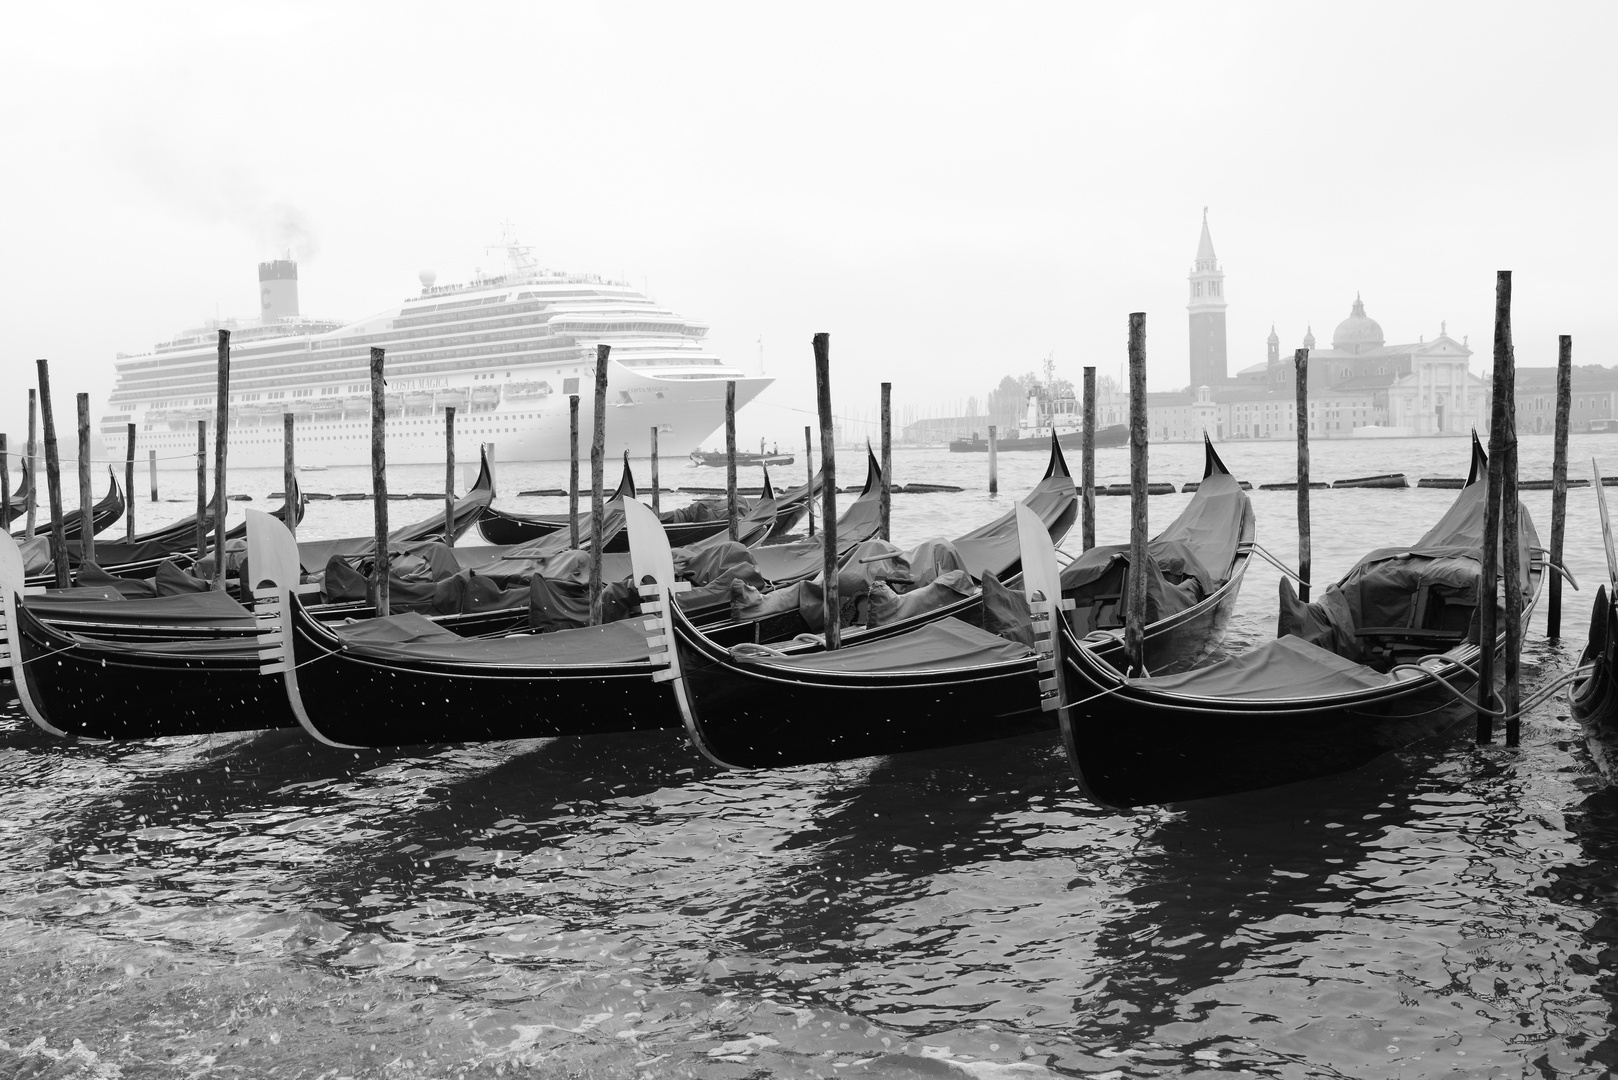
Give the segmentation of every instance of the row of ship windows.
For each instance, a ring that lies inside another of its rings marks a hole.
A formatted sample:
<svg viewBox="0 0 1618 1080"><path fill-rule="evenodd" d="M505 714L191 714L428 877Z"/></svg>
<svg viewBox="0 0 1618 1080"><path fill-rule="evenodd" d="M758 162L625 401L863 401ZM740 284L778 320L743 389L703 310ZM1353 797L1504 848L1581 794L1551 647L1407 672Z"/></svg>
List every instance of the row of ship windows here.
<svg viewBox="0 0 1618 1080"><path fill-rule="evenodd" d="M422 361L414 357L401 361L401 368L386 370L387 377L404 378L437 372L487 366L490 353L498 353L499 349L490 348L449 353L448 356L477 355L482 359ZM354 369L352 363L330 362L321 364L308 364L254 373L253 379L307 377L324 372L340 372ZM164 387L184 385L195 380L198 376L164 380L143 380L137 385L132 383L114 392L112 400L127 400ZM566 354L572 350L558 350L562 355L545 355L535 352L506 353L504 358L507 363L554 364L580 358Z"/></svg>

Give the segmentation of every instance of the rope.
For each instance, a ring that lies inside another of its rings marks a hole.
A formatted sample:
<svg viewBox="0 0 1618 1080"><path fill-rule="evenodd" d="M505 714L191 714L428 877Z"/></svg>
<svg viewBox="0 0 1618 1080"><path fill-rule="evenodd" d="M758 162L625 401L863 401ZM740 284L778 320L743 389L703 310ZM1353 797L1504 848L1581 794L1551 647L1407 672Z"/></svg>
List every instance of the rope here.
<svg viewBox="0 0 1618 1080"><path fill-rule="evenodd" d="M1289 577L1296 581L1301 585L1310 586L1309 582L1304 581L1298 573L1288 567L1255 540L1251 545L1252 550L1256 552L1265 560Z"/></svg>

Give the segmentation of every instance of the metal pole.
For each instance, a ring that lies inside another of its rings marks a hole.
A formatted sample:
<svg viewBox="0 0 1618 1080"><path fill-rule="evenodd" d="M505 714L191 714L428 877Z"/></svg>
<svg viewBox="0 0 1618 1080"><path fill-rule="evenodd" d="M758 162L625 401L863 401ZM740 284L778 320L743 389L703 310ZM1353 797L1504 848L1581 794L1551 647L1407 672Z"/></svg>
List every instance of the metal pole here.
<svg viewBox="0 0 1618 1080"><path fill-rule="evenodd" d="M386 456L385 349L371 346L369 371L372 404L371 451L375 544L375 604L377 615L384 617L391 613L390 583L391 559L388 537L388 491L386 477Z"/></svg>
<svg viewBox="0 0 1618 1080"><path fill-rule="evenodd" d="M822 456L823 489L822 494L824 624L826 647L830 651L840 647L840 602L838 588L838 562L836 508L835 453L829 377L829 334L818 333L813 336L813 345Z"/></svg>
<svg viewBox="0 0 1618 1080"><path fill-rule="evenodd" d="M1127 601L1125 632L1125 646L1129 661L1136 671L1145 674L1144 633L1146 609L1145 568L1149 556L1147 546L1148 509L1148 418L1146 398L1146 373L1145 312L1135 312L1128 316L1128 345L1131 433L1131 509L1130 560L1125 586Z"/></svg>
<svg viewBox="0 0 1618 1080"><path fill-rule="evenodd" d="M1300 348L1295 351L1297 465L1297 508L1299 543L1298 553L1299 599L1305 602L1309 601L1312 564L1310 501L1310 463L1308 429L1308 349Z"/></svg>

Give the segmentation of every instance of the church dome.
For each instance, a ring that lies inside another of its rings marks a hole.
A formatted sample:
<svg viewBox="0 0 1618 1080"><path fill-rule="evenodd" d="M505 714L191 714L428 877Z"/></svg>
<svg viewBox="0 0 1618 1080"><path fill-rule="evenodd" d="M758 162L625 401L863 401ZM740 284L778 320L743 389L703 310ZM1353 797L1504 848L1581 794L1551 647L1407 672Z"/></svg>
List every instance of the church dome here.
<svg viewBox="0 0 1618 1080"><path fill-rule="evenodd" d="M1339 324L1333 334L1333 349L1356 354L1380 347L1385 343L1384 333L1379 324L1365 314L1363 302L1357 294L1349 317Z"/></svg>

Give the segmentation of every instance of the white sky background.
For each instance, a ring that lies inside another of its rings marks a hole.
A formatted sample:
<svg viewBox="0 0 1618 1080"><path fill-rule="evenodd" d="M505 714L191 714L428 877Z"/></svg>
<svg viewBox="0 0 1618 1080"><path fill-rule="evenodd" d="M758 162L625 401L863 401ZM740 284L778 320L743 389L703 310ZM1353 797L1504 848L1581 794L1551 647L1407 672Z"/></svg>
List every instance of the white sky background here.
<svg viewBox="0 0 1618 1080"><path fill-rule="evenodd" d="M710 344L723 356L756 371L760 336L774 386L741 416L741 437L796 444L813 408L812 333L830 332L836 411L873 416L881 379L894 382L895 410L946 411L1054 354L1058 373L1077 380L1085 363L1115 375L1124 361L1127 312L1146 310L1151 388L1187 383L1186 284L1205 204L1227 284L1230 371L1261 360L1272 319L1288 351L1311 321L1323 347L1359 290L1390 341L1469 334L1477 373L1489 366L1495 270L1513 269L1518 366L1554 364L1557 333L1574 334L1575 362L1618 364L1618 284L1616 8L1609 4L983 4L213 4L12 5L0 17L0 88L6 108L0 190L1 427L21 439L34 357L49 357L59 425L72 420L72 393L87 390L100 417L116 351L138 352L213 315L257 315L256 263L293 243L304 313L359 319L415 293L424 266L448 284L498 262L484 250L508 218L546 266L625 277L679 312L711 324Z"/></svg>

